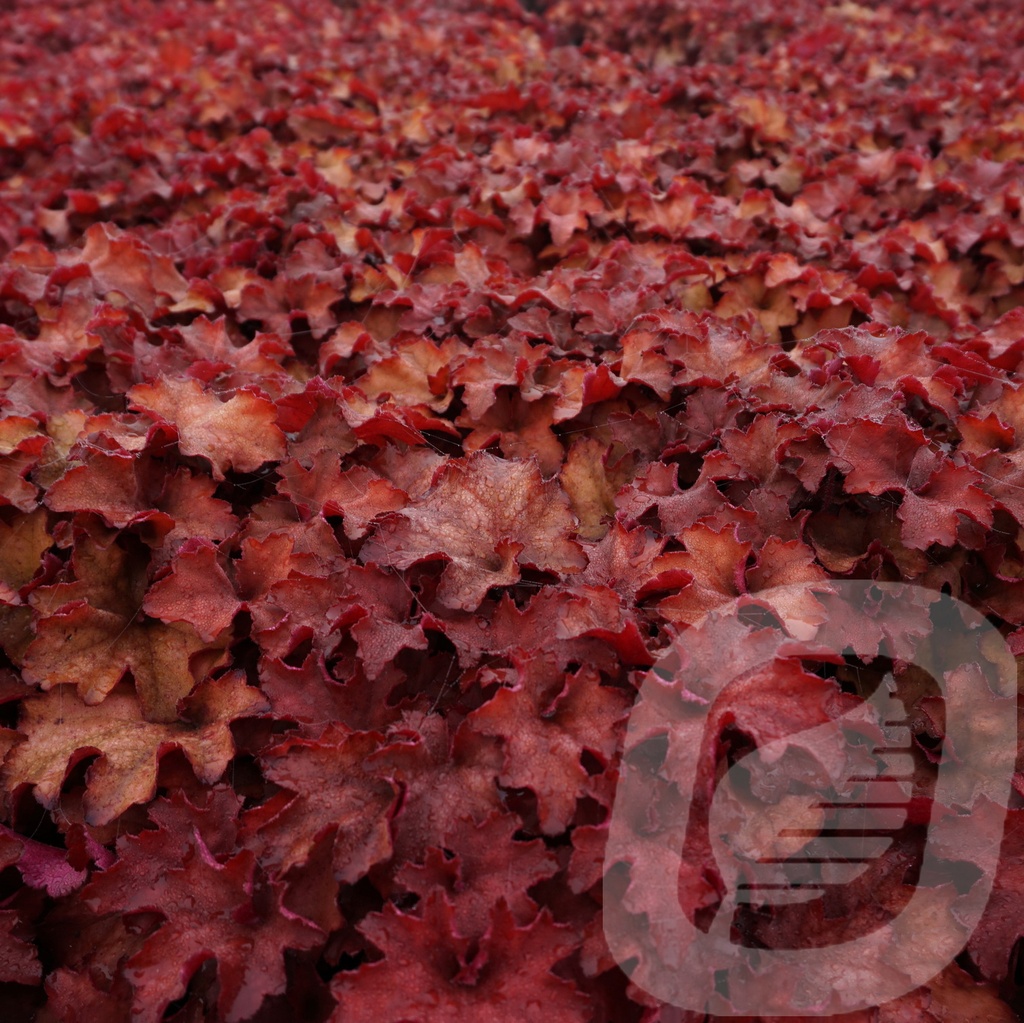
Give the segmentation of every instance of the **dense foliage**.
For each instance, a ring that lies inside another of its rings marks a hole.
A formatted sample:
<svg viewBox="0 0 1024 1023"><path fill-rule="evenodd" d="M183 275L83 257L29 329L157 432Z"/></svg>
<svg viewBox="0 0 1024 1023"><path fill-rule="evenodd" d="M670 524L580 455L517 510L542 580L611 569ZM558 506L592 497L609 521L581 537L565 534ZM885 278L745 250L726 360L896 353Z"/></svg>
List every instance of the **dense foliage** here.
<svg viewBox="0 0 1024 1023"><path fill-rule="evenodd" d="M0 11L0 726L0 1011L5 1022L208 1021L700 1023L635 989L608 953L602 931L603 853L625 722L640 680L679 634L708 610L768 586L845 578L906 580L978 607L1024 653L1024 174L1024 25L1012 0L724 0L593 0L328 3L324 0L13 0ZM848 1023L1010 1021L1023 1009L1024 805L1014 795L993 901L962 955L928 986ZM737 755L790 696L813 717L835 697L864 695L882 667L776 665L716 716L721 758ZM898 670L925 774L944 733L935 695ZM918 817L872 876L874 905L897 905ZM792 938L792 920L761 913L747 936L766 945ZM693 868L679 898L707 906L709 881Z"/></svg>

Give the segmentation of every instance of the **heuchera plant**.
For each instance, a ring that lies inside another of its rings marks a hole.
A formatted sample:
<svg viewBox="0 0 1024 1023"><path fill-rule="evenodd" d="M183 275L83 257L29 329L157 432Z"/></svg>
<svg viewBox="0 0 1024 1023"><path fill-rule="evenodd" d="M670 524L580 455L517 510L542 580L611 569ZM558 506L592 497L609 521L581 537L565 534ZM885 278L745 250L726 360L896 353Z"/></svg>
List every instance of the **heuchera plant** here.
<svg viewBox="0 0 1024 1023"><path fill-rule="evenodd" d="M843 578L903 581L948 593L980 610L1024 654L1024 79L1024 23L1014 0L672 0L446 0L351 3L322 0L13 0L0 13L0 1010L4 1023L279 1023L701 1023L635 988L608 951L602 929L604 850L627 716L644 673L704 613L765 587ZM1015 793L991 905L964 952L926 987L844 1023L1005 1023L1024 1010L1024 805ZM713 716L719 758L822 721L877 683L882 667L786 663L745 686ZM941 700L897 669L924 774L944 733ZM903 899L906 855L923 810L871 876L880 912ZM770 946L827 930L828 920L764 912L749 920L749 939ZM707 873L689 859L675 887L688 913L707 907ZM946 848L970 884L972 849Z"/></svg>

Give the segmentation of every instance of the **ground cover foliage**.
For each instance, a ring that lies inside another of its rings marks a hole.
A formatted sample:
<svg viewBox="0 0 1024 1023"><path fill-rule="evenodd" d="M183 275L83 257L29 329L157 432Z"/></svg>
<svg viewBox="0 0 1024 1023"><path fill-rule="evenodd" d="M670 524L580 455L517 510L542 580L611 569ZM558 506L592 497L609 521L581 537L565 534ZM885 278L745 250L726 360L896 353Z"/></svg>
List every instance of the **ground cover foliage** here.
<svg viewBox="0 0 1024 1023"><path fill-rule="evenodd" d="M0 754L0 1004L5 1022L218 1021L699 1023L636 989L609 954L602 931L603 854L625 723L641 677L703 612L768 586L843 578L903 580L966 600L1024 652L1024 396L1017 373L1024 355L1024 27L1011 0L849 2L811 0L472 2L11 2L0 13ZM1012 1021L1021 1009L1020 939L1024 932L1024 809L1014 794L992 903L961 956L927 986L849 1023ZM715 716L720 759L827 716L879 683L878 663L817 665L795 654L755 676ZM743 938L773 948L856 912L839 897L808 914L749 913ZM941 700L898 664L924 779L943 739ZM900 906L922 810L869 878L876 911ZM677 888L690 913L716 899L713 862L691 859ZM971 884L969 847L944 850ZM751 634L796 611L768 605ZM754 793L748 815L773 804Z"/></svg>

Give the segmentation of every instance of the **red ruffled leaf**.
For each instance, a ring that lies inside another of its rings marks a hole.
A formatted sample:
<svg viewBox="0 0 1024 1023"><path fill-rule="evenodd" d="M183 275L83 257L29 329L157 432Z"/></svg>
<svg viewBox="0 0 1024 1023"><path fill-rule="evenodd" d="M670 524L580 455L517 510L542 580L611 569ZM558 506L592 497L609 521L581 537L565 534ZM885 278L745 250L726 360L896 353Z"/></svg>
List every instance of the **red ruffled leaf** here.
<svg viewBox="0 0 1024 1023"><path fill-rule="evenodd" d="M286 454L286 439L276 422L277 414L273 403L259 394L241 390L225 401L201 386L197 381L166 378L155 384L139 384L127 394L132 406L175 428L182 454L204 457L211 462L215 476L220 480L226 471L253 472L269 461L280 461Z"/></svg>
<svg viewBox="0 0 1024 1023"><path fill-rule="evenodd" d="M569 537L575 524L567 499L555 481L543 482L535 463L502 460L479 452L463 462L450 461L426 496L381 525L361 551L361 559L400 569L440 556L448 561L437 596L447 607L475 609L491 587L509 586L520 578L520 565L558 573L575 573L587 564L580 545Z"/></svg>
<svg viewBox="0 0 1024 1023"><path fill-rule="evenodd" d="M503 785L531 788L537 796L541 827L546 834L557 834L566 828L575 810L575 801L588 775L580 759L584 750L602 759L609 759L616 746L615 724L621 719L629 703L623 692L599 685L597 676L583 668L576 674L563 677L550 662L537 655L528 663L519 663L514 673L498 673L499 682L508 674L513 685L499 689L496 695L468 718L475 731L502 737L506 756L499 776Z"/></svg>
<svg viewBox="0 0 1024 1023"><path fill-rule="evenodd" d="M469 1017L484 1023L497 1023L511 1018L527 1021L583 1021L588 1019L588 1000L569 982L550 974L550 967L570 953L575 941L570 929L555 924L545 911L529 927L519 928L506 904L500 901L491 914L491 925L472 961L467 961L470 942L453 930L453 910L441 893L434 893L424 902L422 916L413 916L386 906L384 912L366 919L359 928L384 954L384 960L361 967L353 976L339 975L331 987L339 1006L332 1020L400 1017L414 1023L461 1020Z"/></svg>
<svg viewBox="0 0 1024 1023"><path fill-rule="evenodd" d="M349 733L332 724L318 740L295 738L275 748L264 758L266 776L284 790L267 803L248 812L243 819L242 831L244 844L257 851L262 865L280 876L308 861L317 842L326 841L333 847L332 863L335 878L352 884L367 873L373 865L391 857L390 818L396 806L400 789L387 777L368 769L367 758L380 747L381 737L372 733ZM323 779L334 778L332 785L325 789Z"/></svg>

